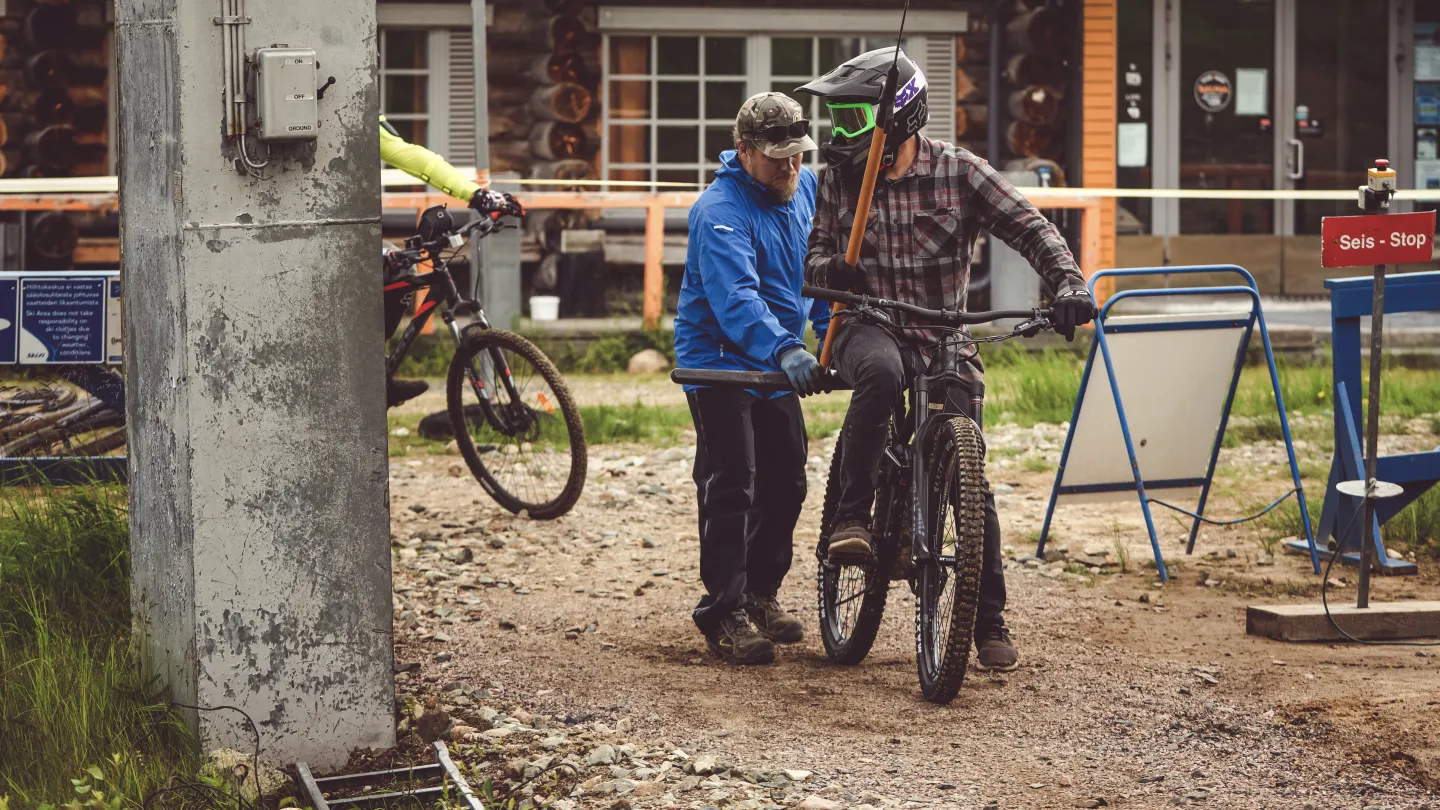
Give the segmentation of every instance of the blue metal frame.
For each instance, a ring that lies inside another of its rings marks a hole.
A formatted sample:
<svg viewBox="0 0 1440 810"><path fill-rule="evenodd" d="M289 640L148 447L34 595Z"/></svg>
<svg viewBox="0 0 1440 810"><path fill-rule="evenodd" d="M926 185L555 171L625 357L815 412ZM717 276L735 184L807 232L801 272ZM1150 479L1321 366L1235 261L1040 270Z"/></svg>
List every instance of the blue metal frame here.
<svg viewBox="0 0 1440 810"><path fill-rule="evenodd" d="M1363 500L1341 494L1334 486L1343 481L1365 479L1362 444L1361 318L1371 316L1374 282L1372 275L1324 281L1331 296L1333 386L1335 421L1334 438L1335 451L1317 533L1323 541L1335 537L1342 564L1358 565L1363 530L1355 516L1363 506ZM1393 574L1417 572L1416 564L1390 558L1384 548L1379 527L1440 481L1440 447L1434 451L1379 457L1375 468L1378 479L1402 485L1403 494L1376 502L1373 538L1381 572ZM1384 308L1385 314L1420 311L1440 311L1440 272L1395 274L1386 278ZM1337 535L1348 526L1349 530L1343 538Z"/></svg>
<svg viewBox="0 0 1440 810"><path fill-rule="evenodd" d="M1092 276L1088 285L1093 295L1095 282L1102 277L1228 272L1241 276L1246 286L1195 287L1127 290L1108 298L1095 320L1095 338L1089 352L1037 548L1037 555L1042 555L1059 496L1091 492L1136 490L1139 499L1161 581L1168 581L1168 573L1158 541L1144 479L1140 471L1116 377L1106 334L1245 327L1245 332L1239 343L1232 377L1204 479L1148 482L1157 489L1199 485L1201 489L1186 550L1186 554L1192 554L1205 507L1250 339L1257 325L1262 339L1295 488L1314 570L1319 574L1319 562L1282 395L1273 350L1263 316L1258 288L1250 273L1237 265L1215 265L1103 270ZM1097 353L1103 358L1135 484L1113 484L1086 486L1061 486L1085 393ZM1127 324L1106 328L1105 320L1116 303L1127 298L1137 298L1229 294L1249 296L1253 308L1249 317L1243 320L1209 318L1192 321L1173 321L1161 324Z"/></svg>

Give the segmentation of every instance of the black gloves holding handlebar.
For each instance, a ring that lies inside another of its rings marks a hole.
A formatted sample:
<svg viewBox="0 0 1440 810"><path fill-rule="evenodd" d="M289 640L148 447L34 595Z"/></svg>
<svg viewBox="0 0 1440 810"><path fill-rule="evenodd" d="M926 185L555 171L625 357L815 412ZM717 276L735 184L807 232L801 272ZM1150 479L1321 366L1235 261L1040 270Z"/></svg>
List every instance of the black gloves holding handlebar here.
<svg viewBox="0 0 1440 810"><path fill-rule="evenodd" d="M843 254L838 254L831 257L830 261L825 271L825 286L834 290L853 292L859 294L869 294L868 282L864 274L857 266L849 264Z"/></svg>
<svg viewBox="0 0 1440 810"><path fill-rule="evenodd" d="M528 214L520 203L509 193L480 189L475 192L468 206L483 216L487 216L492 219L498 219L504 216L513 216L523 218Z"/></svg>
<svg viewBox="0 0 1440 810"><path fill-rule="evenodd" d="M1055 331L1066 338L1068 342L1073 342L1076 328L1094 320L1097 312L1094 300L1085 288L1068 291L1055 298L1052 304L1052 324Z"/></svg>

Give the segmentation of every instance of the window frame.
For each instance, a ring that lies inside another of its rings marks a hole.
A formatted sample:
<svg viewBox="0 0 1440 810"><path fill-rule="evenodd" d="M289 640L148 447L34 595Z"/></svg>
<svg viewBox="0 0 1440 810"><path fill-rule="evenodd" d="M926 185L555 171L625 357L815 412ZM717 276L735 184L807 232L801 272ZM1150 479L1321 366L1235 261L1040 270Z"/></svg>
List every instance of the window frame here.
<svg viewBox="0 0 1440 810"><path fill-rule="evenodd" d="M449 155L449 115L446 93L449 82L449 31L412 23L404 25L382 25L377 27L377 73L379 80L380 110L391 122L424 121L426 125L426 138L416 143L442 155ZM386 65L386 46L389 34L398 31L412 32L418 30L425 31L426 68L391 68ZM423 113L393 113L387 110L386 80L392 76L423 76L427 79Z"/></svg>

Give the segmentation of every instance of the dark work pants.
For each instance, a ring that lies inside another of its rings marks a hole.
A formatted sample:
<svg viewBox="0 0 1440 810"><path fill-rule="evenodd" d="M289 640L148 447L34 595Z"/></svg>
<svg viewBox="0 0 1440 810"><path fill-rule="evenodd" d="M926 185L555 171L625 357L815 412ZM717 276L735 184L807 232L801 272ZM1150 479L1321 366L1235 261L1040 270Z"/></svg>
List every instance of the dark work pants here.
<svg viewBox="0 0 1440 810"><path fill-rule="evenodd" d="M746 593L774 595L791 565L793 534L806 494L806 464L808 445L798 398L792 395L762 400L739 389L701 388L687 394L697 434L697 451L693 474L698 496L701 579L707 592L691 615L701 631L708 632L741 604Z"/></svg>
<svg viewBox="0 0 1440 810"><path fill-rule="evenodd" d="M837 510L837 520L858 520L870 525L874 498L879 478L879 469L886 442L888 421L909 380L922 368L923 361L916 349L902 349L890 332L874 324L846 322L834 343L834 359L841 377L852 384L854 391L842 429L840 448L843 453L841 471L841 494ZM985 490L984 546L976 630L978 635L1003 621L1001 615L1006 603L1000 533L994 497L986 481ZM980 406L963 391L947 391L946 411L965 414L981 424Z"/></svg>

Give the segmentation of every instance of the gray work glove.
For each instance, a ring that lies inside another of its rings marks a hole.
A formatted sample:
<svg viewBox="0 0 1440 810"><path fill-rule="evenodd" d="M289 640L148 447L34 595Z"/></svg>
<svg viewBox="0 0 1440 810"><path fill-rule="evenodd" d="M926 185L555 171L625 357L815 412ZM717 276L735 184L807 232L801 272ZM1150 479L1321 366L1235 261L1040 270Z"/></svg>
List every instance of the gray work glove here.
<svg viewBox="0 0 1440 810"><path fill-rule="evenodd" d="M779 359L781 367L787 376L794 391L802 398L820 392L825 373L816 358L800 346L795 346L782 353Z"/></svg>

